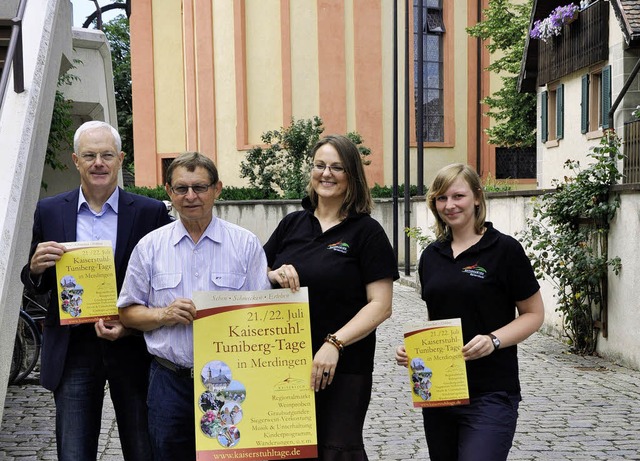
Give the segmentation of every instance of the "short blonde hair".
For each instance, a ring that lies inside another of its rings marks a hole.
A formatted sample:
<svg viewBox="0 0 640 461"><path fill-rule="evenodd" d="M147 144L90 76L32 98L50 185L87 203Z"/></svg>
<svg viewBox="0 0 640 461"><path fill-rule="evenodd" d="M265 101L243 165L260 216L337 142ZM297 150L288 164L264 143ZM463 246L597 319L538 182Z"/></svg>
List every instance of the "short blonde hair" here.
<svg viewBox="0 0 640 461"><path fill-rule="evenodd" d="M478 205L476 206L474 228L477 234L481 234L485 225L486 213L486 202L480 178L476 171L467 165L459 163L455 163L446 166L438 171L434 179L427 195L427 203L436 220L436 238L440 241L446 240L451 238L451 231L444 221L439 216L436 206L436 197L443 195L458 178L465 180L474 194L474 198L478 201Z"/></svg>

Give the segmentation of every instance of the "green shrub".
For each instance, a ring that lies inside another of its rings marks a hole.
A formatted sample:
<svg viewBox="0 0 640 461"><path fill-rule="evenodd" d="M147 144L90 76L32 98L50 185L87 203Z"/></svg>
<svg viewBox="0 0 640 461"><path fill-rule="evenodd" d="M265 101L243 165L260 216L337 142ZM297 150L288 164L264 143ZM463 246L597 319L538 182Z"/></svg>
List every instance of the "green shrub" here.
<svg viewBox="0 0 640 461"><path fill-rule="evenodd" d="M251 186L263 192L261 198L266 199L278 195L278 190L282 191L284 198L300 198L304 196L311 166L310 150L318 140L320 135L323 131L322 120L318 117L306 120L292 120L288 127L263 133L261 138L266 147L257 146L249 150L246 154L246 160L241 162L240 176L248 179Z"/></svg>
<svg viewBox="0 0 640 461"><path fill-rule="evenodd" d="M125 189L128 192L134 193L140 195L153 198L159 200L170 200L170 199L163 185L159 185L154 188L147 187L133 186L126 186Z"/></svg>
<svg viewBox="0 0 640 461"><path fill-rule="evenodd" d="M564 177L564 181L555 181L556 190L534 201L533 217L527 219L525 230L518 235L529 250L529 256L536 274L549 280L556 288L557 311L562 313L564 331L574 352L585 354L595 353L598 333L595 321L605 322L601 315L606 312L608 276L610 271L617 275L621 269L621 261L619 257L610 258L608 254L608 227L620 205L619 196L610 194L610 186L622 178L616 163L623 158L619 150L620 141L613 131L607 131L600 144L588 155L595 161L583 169L577 161L568 160L564 165L573 175Z"/></svg>
<svg viewBox="0 0 640 461"><path fill-rule="evenodd" d="M265 191L259 188L249 187L223 186L219 200L253 200L276 199L280 197L273 191L269 196L265 197Z"/></svg>
<svg viewBox="0 0 640 461"><path fill-rule="evenodd" d="M373 198L393 198L393 190L392 186L381 186L376 183L370 190ZM411 197L418 196L418 190L416 185L410 185L409 192ZM404 184L400 184L398 187L398 194L400 197L404 197Z"/></svg>
<svg viewBox="0 0 640 461"><path fill-rule="evenodd" d="M221 193L218 200L231 200L235 201L250 200L264 200L287 199L272 191L266 194L264 189L257 187L245 187L223 186ZM126 186L124 189L130 192L160 200L170 200L165 190L164 186L160 185L154 188L135 186ZM392 187L388 186L381 186L377 184L371 189L372 198L392 198ZM417 196L417 186L411 184L410 189L410 196ZM404 184L398 186L399 196L403 198L404 192Z"/></svg>
<svg viewBox="0 0 640 461"><path fill-rule="evenodd" d="M263 133L261 139L268 147L257 146L249 150L246 154L246 160L241 162L240 176L249 180L249 184L254 188L261 191L261 195L255 199L268 199L280 197L287 199L301 198L305 196L312 163L310 152L324 130L322 119L316 116L311 119L292 120L290 126ZM345 135L354 142L362 156L364 165L369 164L365 159L372 151L363 145L361 136L355 132L350 132Z"/></svg>
<svg viewBox="0 0 640 461"><path fill-rule="evenodd" d="M489 173L484 181L484 192L501 192L510 191L514 189L514 181L507 179L496 179Z"/></svg>
<svg viewBox="0 0 640 461"><path fill-rule="evenodd" d="M420 246L421 250L423 250L431 243L435 241L435 236L433 232L424 233L421 227L405 227L404 230L405 234L412 239L416 240L416 241Z"/></svg>

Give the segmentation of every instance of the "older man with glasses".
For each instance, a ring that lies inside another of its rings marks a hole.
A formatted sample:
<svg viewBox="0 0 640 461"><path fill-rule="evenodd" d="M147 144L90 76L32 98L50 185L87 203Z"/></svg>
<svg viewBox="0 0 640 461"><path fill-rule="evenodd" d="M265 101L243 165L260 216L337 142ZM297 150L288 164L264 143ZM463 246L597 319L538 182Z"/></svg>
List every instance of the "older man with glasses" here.
<svg viewBox="0 0 640 461"><path fill-rule="evenodd" d="M257 237L245 229L213 216L213 206L222 189L217 170L212 160L198 153L192 152L181 155L172 162L166 172L166 189L180 220L146 235L134 249L118 304L122 322L126 325L143 331L149 352L153 355L149 386L149 429L155 461L195 460L194 369L192 321L196 318L196 308L191 298L194 291L231 291L269 289L266 258Z"/></svg>
<svg viewBox="0 0 640 461"><path fill-rule="evenodd" d="M124 158L119 133L106 122L93 121L82 124L75 133L73 161L80 175L80 188L40 200L35 211L32 242L28 264L22 269L21 278L26 288L37 293L50 293L50 301L45 322L40 375L42 385L53 392L56 406L56 436L58 460L89 461L96 459L101 425L103 400L107 381L116 414L123 456L126 461L151 460L146 402L150 356L146 350L143 338L117 321L71 326L60 326L55 265L65 250L61 242L111 240L114 253L118 292L122 285L131 252L143 235L172 221L163 202L126 192L118 187L118 174Z"/></svg>

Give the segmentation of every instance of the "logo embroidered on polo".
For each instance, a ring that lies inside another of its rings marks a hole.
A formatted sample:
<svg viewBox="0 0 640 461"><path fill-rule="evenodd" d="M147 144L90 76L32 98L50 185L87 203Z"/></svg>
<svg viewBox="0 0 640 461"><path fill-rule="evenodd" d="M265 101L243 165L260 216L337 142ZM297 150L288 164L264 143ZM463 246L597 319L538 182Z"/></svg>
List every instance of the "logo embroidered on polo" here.
<svg viewBox="0 0 640 461"><path fill-rule="evenodd" d="M339 252L345 254L348 252L349 248L349 244L341 241L331 244L327 245L327 249Z"/></svg>
<svg viewBox="0 0 640 461"><path fill-rule="evenodd" d="M468 266L462 268L462 272L467 274L473 277L484 279L486 275L487 271L486 269L480 266L479 266L477 262L476 264Z"/></svg>

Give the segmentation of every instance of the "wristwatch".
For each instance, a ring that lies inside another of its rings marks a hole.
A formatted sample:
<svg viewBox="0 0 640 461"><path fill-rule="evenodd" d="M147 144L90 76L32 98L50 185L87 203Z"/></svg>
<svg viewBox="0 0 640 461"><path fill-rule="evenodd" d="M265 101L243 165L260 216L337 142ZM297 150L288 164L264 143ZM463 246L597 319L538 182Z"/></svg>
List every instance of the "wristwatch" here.
<svg viewBox="0 0 640 461"><path fill-rule="evenodd" d="M492 333L489 333L488 336L490 336L494 346L494 350L500 349L499 348L501 344L500 340Z"/></svg>

